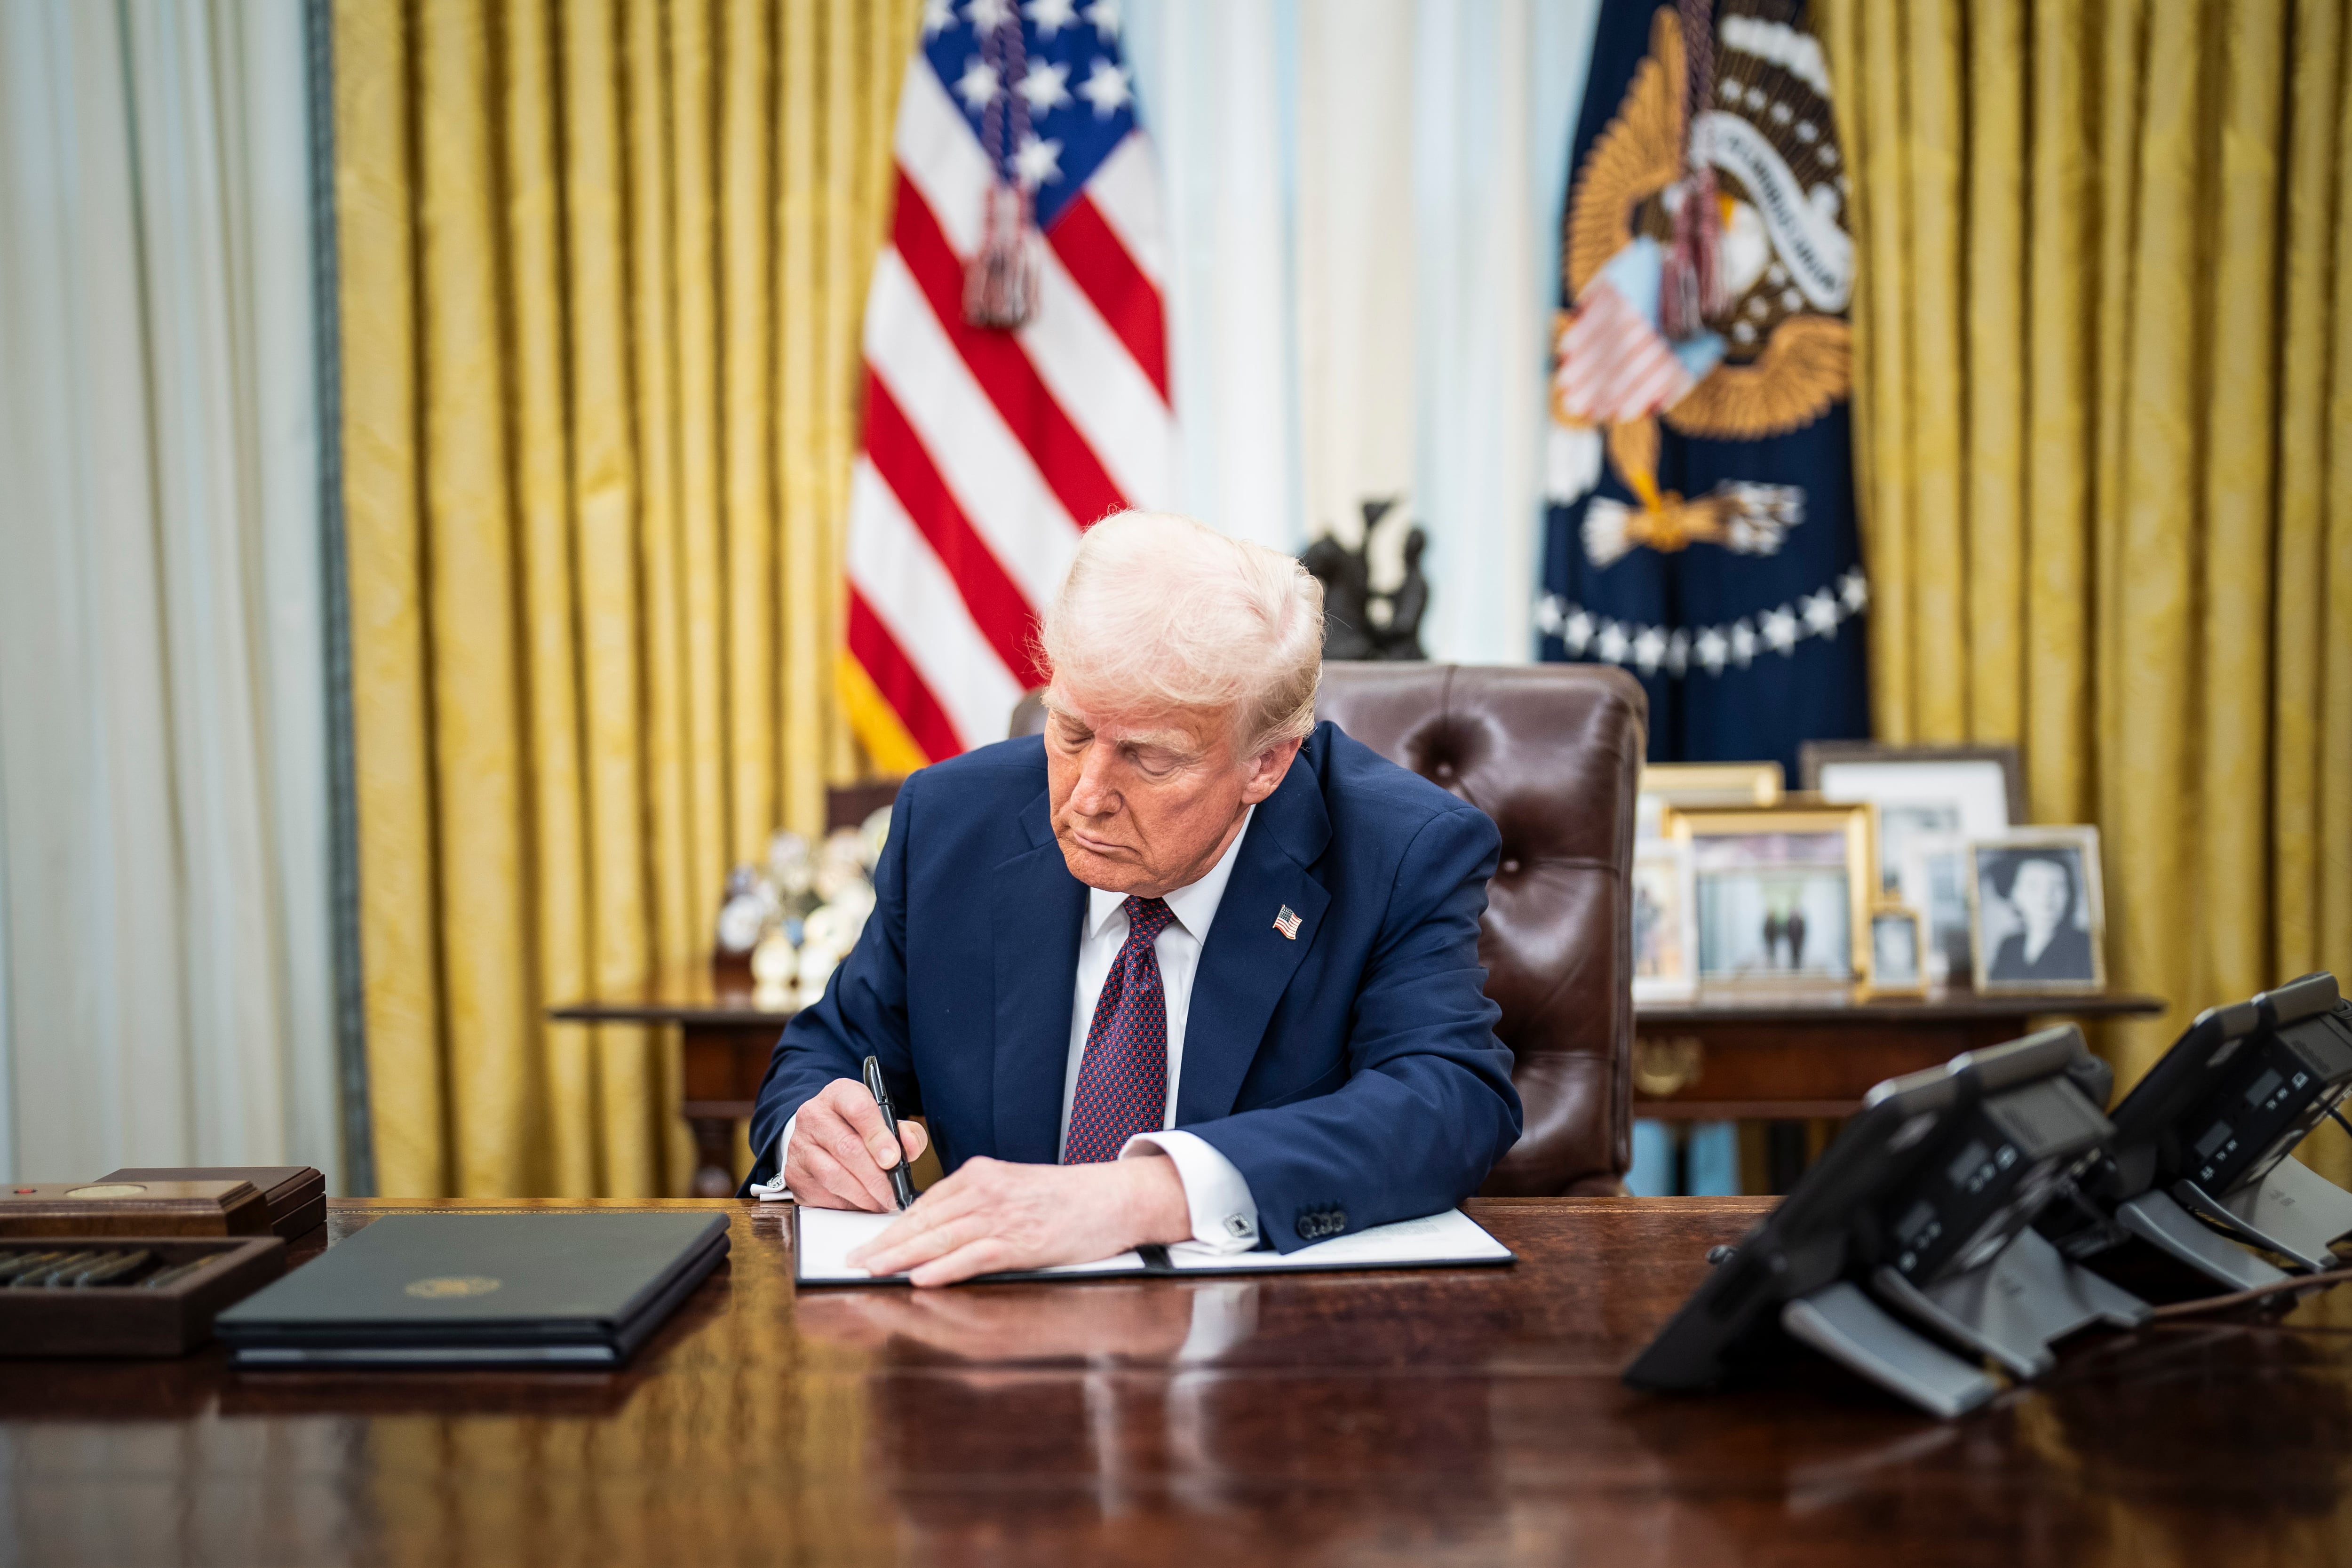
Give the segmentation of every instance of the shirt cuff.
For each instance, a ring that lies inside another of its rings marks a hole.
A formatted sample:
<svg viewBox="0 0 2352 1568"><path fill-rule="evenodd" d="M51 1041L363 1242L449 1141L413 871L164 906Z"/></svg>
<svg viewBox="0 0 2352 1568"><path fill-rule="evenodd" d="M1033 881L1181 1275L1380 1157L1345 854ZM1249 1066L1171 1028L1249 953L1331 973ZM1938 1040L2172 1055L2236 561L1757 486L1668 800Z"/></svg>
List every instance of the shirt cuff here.
<svg viewBox="0 0 2352 1568"><path fill-rule="evenodd" d="M1249 1250L1259 1244L1258 1210L1245 1179L1231 1161L1196 1134L1180 1131L1134 1135L1121 1149L1121 1158L1139 1156L1140 1145L1150 1145L1173 1162L1186 1195L1192 1228L1192 1241L1219 1255Z"/></svg>
<svg viewBox="0 0 2352 1568"><path fill-rule="evenodd" d="M751 1196L762 1202L792 1200L793 1195L785 1183L783 1172L785 1155L791 1142L797 1118L796 1112L786 1123L775 1145L777 1174L772 1184L752 1184L748 1189Z"/></svg>

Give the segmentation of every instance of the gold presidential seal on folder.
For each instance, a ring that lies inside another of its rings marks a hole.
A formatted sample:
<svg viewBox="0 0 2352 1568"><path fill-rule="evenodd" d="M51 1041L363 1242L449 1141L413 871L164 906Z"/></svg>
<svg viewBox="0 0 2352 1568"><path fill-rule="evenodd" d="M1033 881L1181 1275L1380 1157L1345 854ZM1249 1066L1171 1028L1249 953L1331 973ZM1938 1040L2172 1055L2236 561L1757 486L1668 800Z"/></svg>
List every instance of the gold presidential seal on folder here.
<svg viewBox="0 0 2352 1568"><path fill-rule="evenodd" d="M414 1298L428 1300L483 1296L501 1289L502 1280L496 1278L476 1276L427 1277L413 1281L404 1288L405 1294Z"/></svg>

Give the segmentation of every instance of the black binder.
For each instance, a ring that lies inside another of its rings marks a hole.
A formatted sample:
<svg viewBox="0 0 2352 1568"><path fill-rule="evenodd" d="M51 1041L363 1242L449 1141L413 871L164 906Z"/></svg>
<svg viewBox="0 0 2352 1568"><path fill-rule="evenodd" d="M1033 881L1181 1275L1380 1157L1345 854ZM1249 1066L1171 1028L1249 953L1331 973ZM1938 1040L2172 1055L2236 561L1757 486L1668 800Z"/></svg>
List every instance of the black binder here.
<svg viewBox="0 0 2352 1568"><path fill-rule="evenodd" d="M219 1316L215 1327L240 1368L306 1366L613 1366L624 1362L728 1253L728 1217L709 1213L542 1211L530 1214L387 1215Z"/></svg>

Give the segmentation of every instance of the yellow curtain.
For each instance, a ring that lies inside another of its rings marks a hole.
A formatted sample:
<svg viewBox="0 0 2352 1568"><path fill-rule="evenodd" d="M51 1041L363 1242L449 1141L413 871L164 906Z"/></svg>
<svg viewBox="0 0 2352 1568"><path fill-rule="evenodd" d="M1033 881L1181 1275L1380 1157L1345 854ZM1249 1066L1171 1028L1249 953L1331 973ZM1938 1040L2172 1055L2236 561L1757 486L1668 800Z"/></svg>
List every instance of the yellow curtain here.
<svg viewBox="0 0 2352 1568"><path fill-rule="evenodd" d="M1864 542L1873 577L1874 721L1887 742L2002 742L2021 747L2033 819L2101 826L2112 984L2167 998L2166 1016L2107 1032L2121 1082L2133 1080L2194 1011L2320 967L2352 984L2352 110L2343 0L1921 0L1900 5L1832 0L1822 16L1836 78L1860 257L1855 404ZM2344 1141L2329 1133L2324 1158L2352 1173Z"/></svg>
<svg viewBox="0 0 2352 1568"><path fill-rule="evenodd" d="M840 546L856 424L858 326L866 279L887 218L890 127L919 11L908 0L335 0L336 158L348 531L367 1031L379 1191L391 1194L650 1195L681 1188L692 1156L677 1106L676 1041L644 1028L548 1026L543 1009L565 999L627 994L657 972L703 963L727 866L759 855L774 827L821 828L824 784L858 766L835 694Z"/></svg>

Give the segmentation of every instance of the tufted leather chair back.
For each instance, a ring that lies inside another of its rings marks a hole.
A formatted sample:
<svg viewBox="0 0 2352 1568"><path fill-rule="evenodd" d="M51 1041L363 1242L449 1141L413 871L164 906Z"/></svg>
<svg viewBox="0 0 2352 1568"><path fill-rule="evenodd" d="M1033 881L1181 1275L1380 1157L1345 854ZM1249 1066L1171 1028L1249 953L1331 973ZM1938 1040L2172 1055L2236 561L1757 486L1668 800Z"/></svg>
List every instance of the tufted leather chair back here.
<svg viewBox="0 0 2352 1568"><path fill-rule="evenodd" d="M1496 1033L1515 1053L1514 1079L1525 1109L1523 1136L1486 1183L1487 1194L1618 1194L1630 1160L1632 1041L1630 879L1638 775L1645 747L1646 697L1633 678L1611 667L1561 664L1507 667L1333 662L1326 665L1317 712L1364 744L1480 807L1498 823L1502 847L1479 942L1488 995L1502 1008Z"/></svg>

